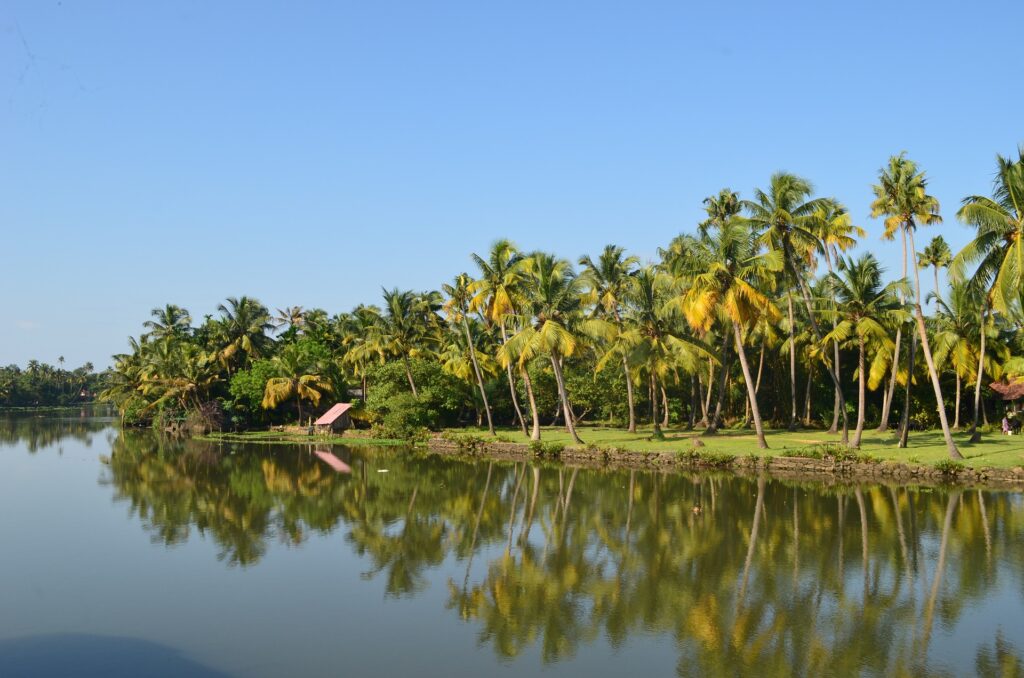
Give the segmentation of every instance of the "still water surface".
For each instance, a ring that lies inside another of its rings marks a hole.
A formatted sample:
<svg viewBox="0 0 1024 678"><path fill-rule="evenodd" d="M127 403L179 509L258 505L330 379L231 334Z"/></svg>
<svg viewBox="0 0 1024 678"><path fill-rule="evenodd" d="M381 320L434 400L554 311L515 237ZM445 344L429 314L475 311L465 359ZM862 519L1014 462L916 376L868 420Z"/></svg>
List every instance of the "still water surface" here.
<svg viewBox="0 0 1024 678"><path fill-rule="evenodd" d="M455 461L393 449L236 445L167 440L147 432L119 432L111 419L84 412L0 417L0 675L138 675L142 665L153 675L239 676L732 675L1013 675L1024 649L1024 496L1015 493L789 482L728 476L592 471L541 465Z"/></svg>

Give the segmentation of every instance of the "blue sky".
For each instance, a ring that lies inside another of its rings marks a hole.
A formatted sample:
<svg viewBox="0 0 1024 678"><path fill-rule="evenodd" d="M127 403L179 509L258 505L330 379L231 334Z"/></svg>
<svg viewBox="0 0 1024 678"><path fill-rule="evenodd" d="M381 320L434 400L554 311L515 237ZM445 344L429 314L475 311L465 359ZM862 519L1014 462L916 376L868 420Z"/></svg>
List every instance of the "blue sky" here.
<svg viewBox="0 0 1024 678"><path fill-rule="evenodd" d="M867 216L871 183L889 155L905 150L926 169L947 221L937 231L958 248L969 234L952 216L963 195L989 192L996 153L1011 154L1024 139L1016 32L1024 19L1021 2L688 3L684 2L244 2L111 3L34 0L3 3L0 16L0 220L4 273L0 278L0 363L58 359L107 365L156 305L178 302L200 319L227 296L250 294L270 306L300 305L338 311L379 298L380 286L431 289L470 267L469 252L483 252L498 236L574 258L614 241L645 259L701 217L701 199L726 185L746 196L778 169L796 172L846 203L869 234L866 246L895 270L899 253Z"/></svg>

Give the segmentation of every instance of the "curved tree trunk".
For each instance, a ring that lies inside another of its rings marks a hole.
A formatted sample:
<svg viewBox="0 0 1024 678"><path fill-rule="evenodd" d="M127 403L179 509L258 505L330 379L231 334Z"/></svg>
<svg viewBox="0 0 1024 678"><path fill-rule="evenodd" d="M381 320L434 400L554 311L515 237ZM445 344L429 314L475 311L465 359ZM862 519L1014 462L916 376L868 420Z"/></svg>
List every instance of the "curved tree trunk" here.
<svg viewBox="0 0 1024 678"><path fill-rule="evenodd" d="M883 402L880 422L877 431L882 432L888 431L890 414L895 392L897 378L901 344L901 333L902 327L898 326L896 331L895 342L893 353L892 366L888 387L883 393Z"/></svg>
<svg viewBox="0 0 1024 678"><path fill-rule="evenodd" d="M922 347L936 399L936 405L944 438L949 456L955 460L963 459L952 437L948 421L937 370L933 358L928 341L923 312L920 301L920 293L921 289L918 269L915 265L914 269L915 289L916 295L914 301L915 314ZM916 256L913 229L907 229L912 256Z"/></svg>
<svg viewBox="0 0 1024 678"><path fill-rule="evenodd" d="M669 425L669 418L670 418L668 397L667 392L663 384L660 387L662 402L662 426L666 429Z"/></svg>
<svg viewBox="0 0 1024 678"><path fill-rule="evenodd" d="M757 400L756 388L751 376L750 371L742 341L742 334L738 324L733 323L733 330L736 353L742 369L752 416L759 447L764 450L768 448L764 433L763 426Z"/></svg>
<svg viewBox="0 0 1024 678"><path fill-rule="evenodd" d="M955 407L953 427L954 431L960 428L961 392L961 376L957 370L955 373L956 380L955 403Z"/></svg>
<svg viewBox="0 0 1024 678"><path fill-rule="evenodd" d="M511 363L506 366L506 372L510 390L511 399L522 433L526 436L527 430L526 423L519 403ZM503 319L499 324L503 346L508 342L507 333Z"/></svg>
<svg viewBox="0 0 1024 678"><path fill-rule="evenodd" d="M655 438L659 438L662 432L659 417L659 396L657 386L657 381L653 371L651 371L649 379L649 388L651 395L651 409L653 429Z"/></svg>
<svg viewBox="0 0 1024 678"><path fill-rule="evenodd" d="M566 390L560 357L557 352L552 352L551 358L551 362L555 375L565 421L567 429L573 441L578 444L584 444L578 435L576 429L570 401Z"/></svg>
<svg viewBox="0 0 1024 678"><path fill-rule="evenodd" d="M408 356L403 356L403 361L407 378L412 391L414 397L418 399L418 394L414 380L411 372L411 368Z"/></svg>
<svg viewBox="0 0 1024 678"><path fill-rule="evenodd" d="M978 428L979 417L979 413L981 409L981 394L984 370L984 365L986 345L986 340L985 327L987 316L987 301L983 303L981 315L981 330L979 344L979 359L975 386L973 419L970 430L971 436L970 440L972 443L981 441L981 434Z"/></svg>
<svg viewBox="0 0 1024 678"><path fill-rule="evenodd" d="M476 356L475 348L467 319L463 315L463 327L476 379L483 404L490 435L496 435L482 374Z"/></svg>
<svg viewBox="0 0 1024 678"><path fill-rule="evenodd" d="M840 400L839 388L837 387L834 392L833 418L828 433L833 434L838 432L840 412L839 408ZM839 340L833 340L833 357L836 371L841 377L840 355ZM832 260L830 252L830 248L827 244L824 248L824 255L828 269L830 275L833 271ZM833 317L832 325L833 331L837 324L835 317ZM833 304L833 310L835 310L835 304ZM839 256L837 251L836 256Z"/></svg>
<svg viewBox="0 0 1024 678"><path fill-rule="evenodd" d="M627 390L628 422L628 432L632 433L636 433L636 422L635 401L634 390L631 378L630 369L627 358L623 357L623 367Z"/></svg>
<svg viewBox="0 0 1024 678"><path fill-rule="evenodd" d="M722 362L721 368L719 372L718 389L715 408L709 423L704 435L712 435L716 434L721 424L721 413L726 385L726 379L728 374L730 357L729 350L728 334L727 331L723 331L721 348Z"/></svg>

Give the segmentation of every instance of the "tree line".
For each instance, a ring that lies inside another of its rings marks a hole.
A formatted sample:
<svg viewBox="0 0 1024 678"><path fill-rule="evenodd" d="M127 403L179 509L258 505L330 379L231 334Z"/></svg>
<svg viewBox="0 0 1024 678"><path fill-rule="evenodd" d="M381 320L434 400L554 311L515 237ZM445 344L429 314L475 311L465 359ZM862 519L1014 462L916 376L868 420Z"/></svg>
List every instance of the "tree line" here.
<svg viewBox="0 0 1024 678"><path fill-rule="evenodd" d="M362 394L366 416L390 433L476 422L494 434L497 425L514 425L537 441L545 424L560 424L581 444L580 422L602 422L635 430L648 421L656 437L673 422L713 434L723 426L749 426L765 448L765 426L826 426L857 447L870 418L880 431L896 425L903 446L912 428L941 427L951 458L962 458L950 431L965 425L978 437L1000 384L1013 384L1024 371L1019 333L1023 320L1024 148L1015 159L999 156L991 196L965 196L955 218L975 230L969 243L955 255L939 234L918 251L917 229L943 223L938 199L929 194L926 173L903 153L888 160L874 183L871 216L884 219L883 239L901 243L902 263L898 278L890 277L873 255L848 253L866 235L839 199L815 195L810 181L781 171L746 199L728 188L704 200L706 219L659 250L657 262L644 263L615 244L573 262L544 251L524 252L505 239L473 258L475 271L458 274L438 291L384 290L382 305L363 305L333 316L320 309L285 308L274 314L253 298L230 298L195 328L188 310L171 305L156 310L129 353L118 355L105 396L130 420L170 411L246 426L284 415L279 407L288 402L301 422L320 407L324 395ZM947 267L950 287L943 294L938 271ZM935 287L921 285L924 269L931 269Z"/></svg>
<svg viewBox="0 0 1024 678"><path fill-rule="evenodd" d="M56 366L36 360L29 360L24 369L14 364L0 367L0 407L39 407L75 405L93 400L102 380L102 376L96 373L92 364L88 362L77 368L69 369L65 367L65 358L60 356Z"/></svg>

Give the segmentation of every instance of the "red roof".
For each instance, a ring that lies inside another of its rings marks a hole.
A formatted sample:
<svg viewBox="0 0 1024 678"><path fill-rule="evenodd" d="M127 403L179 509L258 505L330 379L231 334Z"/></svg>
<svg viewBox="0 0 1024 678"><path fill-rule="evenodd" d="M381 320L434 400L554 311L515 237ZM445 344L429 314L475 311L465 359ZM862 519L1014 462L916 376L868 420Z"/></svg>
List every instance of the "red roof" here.
<svg viewBox="0 0 1024 678"><path fill-rule="evenodd" d="M330 408L329 410L316 420L315 425L329 425L333 423L343 414L353 406L349 403L337 403Z"/></svg>

